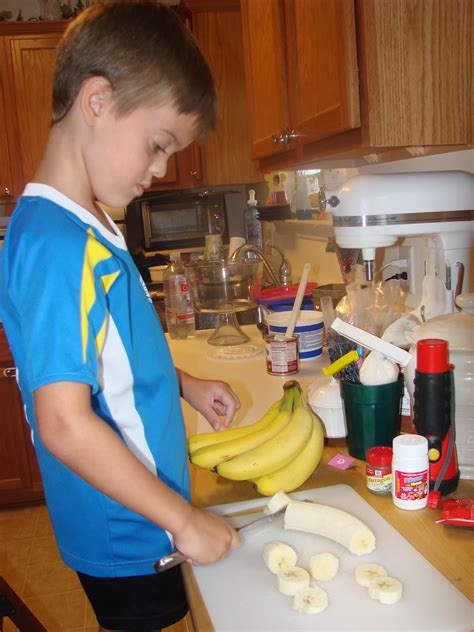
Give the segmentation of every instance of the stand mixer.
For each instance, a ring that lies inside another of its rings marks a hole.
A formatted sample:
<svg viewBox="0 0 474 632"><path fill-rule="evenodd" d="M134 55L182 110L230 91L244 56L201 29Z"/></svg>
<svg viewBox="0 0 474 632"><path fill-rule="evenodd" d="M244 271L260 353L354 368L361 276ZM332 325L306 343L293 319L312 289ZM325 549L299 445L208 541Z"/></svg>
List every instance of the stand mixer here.
<svg viewBox="0 0 474 632"><path fill-rule="evenodd" d="M469 291L470 281L470 260L474 234L474 176L470 173L458 171L403 173L356 176L346 181L338 191L321 193L321 203L324 208L328 204L333 215L335 240L341 248L361 248L367 281L373 280L376 248L394 245L400 237L425 236L431 239L435 238L439 245L439 262L437 273L444 283L450 298L446 303L446 313L454 310L453 294ZM408 280L415 272L408 258L407 263Z"/></svg>

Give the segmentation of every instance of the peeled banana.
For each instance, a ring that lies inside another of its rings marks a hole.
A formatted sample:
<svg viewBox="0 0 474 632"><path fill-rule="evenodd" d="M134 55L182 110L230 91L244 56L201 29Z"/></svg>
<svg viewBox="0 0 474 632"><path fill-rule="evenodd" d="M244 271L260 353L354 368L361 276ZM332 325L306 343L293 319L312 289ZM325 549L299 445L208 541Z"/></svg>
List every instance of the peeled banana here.
<svg viewBox="0 0 474 632"><path fill-rule="evenodd" d="M286 568L293 567L296 565L298 556L295 550L287 544L276 541L272 541L265 544L263 551L263 557L265 565L272 573L276 574Z"/></svg>
<svg viewBox="0 0 474 632"><path fill-rule="evenodd" d="M198 450L205 447L239 439L250 434L258 431L269 425L275 418L278 414L282 400L278 400L272 404L268 411L264 414L260 420L250 425L233 428L229 428L216 432L211 432L192 435L188 438L188 451L191 455Z"/></svg>
<svg viewBox="0 0 474 632"><path fill-rule="evenodd" d="M273 495L280 491L286 492L291 491L301 486L311 475L319 464L322 456L324 445L324 432L321 421L312 413L308 411L312 419L312 431L309 440L300 452L291 461L280 468L265 475L253 480L255 488L260 494L267 496Z"/></svg>
<svg viewBox="0 0 474 632"><path fill-rule="evenodd" d="M368 593L371 598L377 600L381 603L387 605L392 605L396 603L401 599L403 591L402 585L400 581L394 578L386 576L387 577L378 577L371 581L368 587Z"/></svg>
<svg viewBox="0 0 474 632"><path fill-rule="evenodd" d="M300 590L309 587L310 581L310 575L304 568L297 566L294 566L285 568L278 572L277 576L278 580L278 585L280 592L286 595L293 596Z"/></svg>
<svg viewBox="0 0 474 632"><path fill-rule="evenodd" d="M296 457L303 449L310 438L313 428L313 419L311 414L302 403L302 397L299 390L294 389L295 406L288 424L278 433L262 445L241 454L229 460L220 463L216 469L219 475L232 480L251 480L268 474L284 466Z"/></svg>
<svg viewBox="0 0 474 632"><path fill-rule="evenodd" d="M315 614L320 612L327 608L328 604L328 593L321 588L317 586L307 587L300 590L295 594L293 604L293 609L300 613L311 614Z"/></svg>
<svg viewBox="0 0 474 632"><path fill-rule="evenodd" d="M282 410L276 410L277 414L267 415L273 419L268 424L256 431L233 440L201 448L191 454L190 459L194 465L207 469L212 469L220 463L228 460L238 455L249 451L263 444L279 433L290 422L291 416L291 411L286 409Z"/></svg>
<svg viewBox="0 0 474 632"><path fill-rule="evenodd" d="M292 529L312 533L329 538L344 546L354 554L361 555L372 552L375 548L376 544L375 536L369 527L356 517L342 510L330 506L309 502L291 501L285 511L285 529Z"/></svg>
<svg viewBox="0 0 474 632"><path fill-rule="evenodd" d="M269 515L273 514L281 510L285 509L287 505L291 502L291 498L287 494L282 491L277 491L269 500L266 507L265 506L264 512Z"/></svg>
<svg viewBox="0 0 474 632"><path fill-rule="evenodd" d="M339 558L330 552L323 553L317 554L310 558L309 567L310 574L312 578L318 581L330 581L337 575L339 568Z"/></svg>
<svg viewBox="0 0 474 632"><path fill-rule="evenodd" d="M383 566L373 563L370 563L357 566L355 570L355 578L357 583L362 586L368 587L372 581L380 577L384 577L388 576L388 572Z"/></svg>

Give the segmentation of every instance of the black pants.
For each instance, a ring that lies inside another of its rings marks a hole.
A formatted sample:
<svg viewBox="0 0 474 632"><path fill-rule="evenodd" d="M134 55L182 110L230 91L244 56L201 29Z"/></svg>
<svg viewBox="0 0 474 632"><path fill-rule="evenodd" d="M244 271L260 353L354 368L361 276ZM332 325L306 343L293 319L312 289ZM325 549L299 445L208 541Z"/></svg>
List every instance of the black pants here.
<svg viewBox="0 0 474 632"><path fill-rule="evenodd" d="M94 577L80 573L76 573L91 604L100 625L104 628L111 630L125 630L129 632L150 632L172 625L184 617L188 611L188 607L182 575L181 567L177 566L159 574L130 577L110 578Z"/></svg>

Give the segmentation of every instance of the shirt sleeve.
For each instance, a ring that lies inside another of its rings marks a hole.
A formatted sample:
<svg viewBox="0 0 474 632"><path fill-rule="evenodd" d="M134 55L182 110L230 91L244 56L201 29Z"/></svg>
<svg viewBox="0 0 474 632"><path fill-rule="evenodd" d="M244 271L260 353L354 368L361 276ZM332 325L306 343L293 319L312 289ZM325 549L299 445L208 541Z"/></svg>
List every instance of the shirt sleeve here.
<svg viewBox="0 0 474 632"><path fill-rule="evenodd" d="M22 339L28 381L32 391L48 383L60 381L76 381L91 384L94 393L99 389L100 355L107 329L108 313L107 293L120 273L120 267L110 251L99 241L91 228L79 226L62 212L48 218L48 230L41 230L36 221L31 221L23 228L18 225L17 254L10 279L10 292L21 323Z"/></svg>

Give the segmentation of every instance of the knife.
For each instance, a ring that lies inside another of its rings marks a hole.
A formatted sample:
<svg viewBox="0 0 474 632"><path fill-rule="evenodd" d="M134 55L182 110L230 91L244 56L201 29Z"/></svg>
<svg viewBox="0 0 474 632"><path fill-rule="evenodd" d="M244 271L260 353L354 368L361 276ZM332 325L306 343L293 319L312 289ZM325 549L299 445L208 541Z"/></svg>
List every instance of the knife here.
<svg viewBox="0 0 474 632"><path fill-rule="evenodd" d="M159 573L163 572L188 560L188 557L177 550L162 557L154 563L153 567L155 572ZM275 513L259 517L246 524L236 528L235 530L240 533L249 529L249 530L256 526L262 526L272 522L281 514L285 511L286 507L283 508L275 512ZM245 515L247 513L255 513L255 510L249 510L243 514L240 512L235 512L241 515Z"/></svg>

